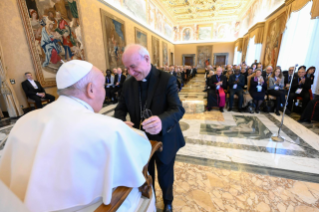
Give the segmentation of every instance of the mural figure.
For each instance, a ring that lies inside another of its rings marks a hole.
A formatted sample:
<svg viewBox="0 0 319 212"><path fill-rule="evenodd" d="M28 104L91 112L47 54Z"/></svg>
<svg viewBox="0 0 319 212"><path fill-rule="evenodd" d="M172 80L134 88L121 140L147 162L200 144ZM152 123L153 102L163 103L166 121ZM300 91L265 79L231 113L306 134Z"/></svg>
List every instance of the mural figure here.
<svg viewBox="0 0 319 212"><path fill-rule="evenodd" d="M135 43L139 44L145 47L146 49L147 47L147 34L143 32L136 28L135 29Z"/></svg>
<svg viewBox="0 0 319 212"><path fill-rule="evenodd" d="M189 41L191 38L191 30L189 28L185 28L187 29L184 29L183 34L183 40L185 41Z"/></svg>
<svg viewBox="0 0 319 212"><path fill-rule="evenodd" d="M210 65L210 63L212 55L212 46L197 46L197 56L198 54L197 63L197 67L200 68L204 68L208 65Z"/></svg>

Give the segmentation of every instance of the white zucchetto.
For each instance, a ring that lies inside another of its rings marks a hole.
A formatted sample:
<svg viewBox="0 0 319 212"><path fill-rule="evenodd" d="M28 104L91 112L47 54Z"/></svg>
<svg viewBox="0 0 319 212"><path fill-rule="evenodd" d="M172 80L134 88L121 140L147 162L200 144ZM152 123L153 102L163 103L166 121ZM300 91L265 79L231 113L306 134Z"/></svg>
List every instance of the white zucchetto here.
<svg viewBox="0 0 319 212"><path fill-rule="evenodd" d="M57 73L56 78L57 88L60 89L64 89L68 87L73 85L89 73L93 67L94 66L90 63L85 61L77 60L71 60L71 61L64 63L59 69Z"/></svg>

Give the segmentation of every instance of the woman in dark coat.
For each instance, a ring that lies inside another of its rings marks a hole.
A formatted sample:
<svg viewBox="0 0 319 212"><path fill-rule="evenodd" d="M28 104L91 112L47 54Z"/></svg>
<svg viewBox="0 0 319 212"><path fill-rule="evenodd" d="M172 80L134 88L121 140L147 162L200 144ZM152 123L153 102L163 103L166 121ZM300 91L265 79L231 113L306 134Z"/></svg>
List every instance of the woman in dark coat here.
<svg viewBox="0 0 319 212"><path fill-rule="evenodd" d="M252 77L250 83L250 87L249 92L256 106L255 110L257 114L260 110L260 106L264 100L267 88L267 84L265 80L261 74L262 74L260 69L256 69L255 73L255 77Z"/></svg>
<svg viewBox="0 0 319 212"><path fill-rule="evenodd" d="M222 68L220 67L219 66L216 70L216 74L209 78L208 85L209 88L207 92L207 100L208 98L207 110L209 111L211 110L213 106L215 106L219 107L220 111L223 112L223 109L225 105L226 99L226 95L225 91L227 88L227 80L226 76L222 75Z"/></svg>
<svg viewBox="0 0 319 212"><path fill-rule="evenodd" d="M313 85L314 79L314 74L316 70L317 69L313 66L309 67L306 73L306 77L311 79L311 85Z"/></svg>

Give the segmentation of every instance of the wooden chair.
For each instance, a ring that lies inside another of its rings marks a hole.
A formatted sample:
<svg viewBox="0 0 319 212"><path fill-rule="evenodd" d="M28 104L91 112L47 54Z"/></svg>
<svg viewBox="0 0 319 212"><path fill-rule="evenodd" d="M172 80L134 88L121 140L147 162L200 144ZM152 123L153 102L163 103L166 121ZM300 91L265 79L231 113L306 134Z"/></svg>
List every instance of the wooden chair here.
<svg viewBox="0 0 319 212"><path fill-rule="evenodd" d="M27 100L29 108L31 108L31 105L34 105L35 109L37 109L37 107L34 100L29 98ZM49 100L47 99L42 98L41 101L42 104L46 103L47 105L49 102Z"/></svg>
<svg viewBox="0 0 319 212"><path fill-rule="evenodd" d="M129 194L131 192L132 188L125 187L121 186L121 187L116 188L112 194L112 199L110 204L108 205L101 204L95 211L96 212L113 212L117 211L117 210L125 200ZM150 158L148 162L144 167L142 171L144 176L146 180L145 184L140 187L139 191L143 194L141 195L147 198L151 198L152 196L152 178L148 173L148 165L151 158L155 153L157 151L162 151L162 142L152 141L150 141L152 148Z"/></svg>

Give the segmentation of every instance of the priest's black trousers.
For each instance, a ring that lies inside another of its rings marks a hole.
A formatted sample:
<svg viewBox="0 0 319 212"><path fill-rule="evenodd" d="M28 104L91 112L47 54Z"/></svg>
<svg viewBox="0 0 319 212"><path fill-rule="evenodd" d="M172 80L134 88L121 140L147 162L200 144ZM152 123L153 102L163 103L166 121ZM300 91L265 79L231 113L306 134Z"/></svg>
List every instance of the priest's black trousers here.
<svg viewBox="0 0 319 212"><path fill-rule="evenodd" d="M172 204L173 198L173 192L174 174L174 170L175 156L173 159L170 163L166 164L165 164L154 154L150 161L148 169L150 175L152 176L153 180L154 192L155 190L155 162L156 162L158 181L162 191L164 204Z"/></svg>

